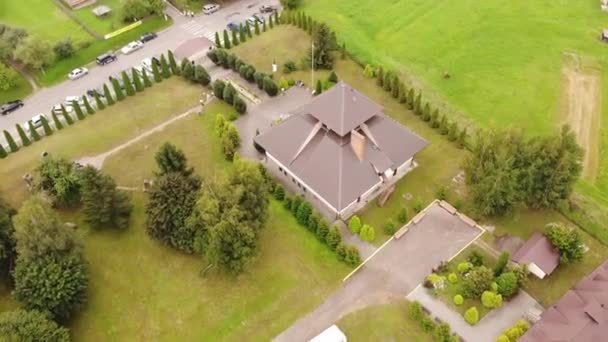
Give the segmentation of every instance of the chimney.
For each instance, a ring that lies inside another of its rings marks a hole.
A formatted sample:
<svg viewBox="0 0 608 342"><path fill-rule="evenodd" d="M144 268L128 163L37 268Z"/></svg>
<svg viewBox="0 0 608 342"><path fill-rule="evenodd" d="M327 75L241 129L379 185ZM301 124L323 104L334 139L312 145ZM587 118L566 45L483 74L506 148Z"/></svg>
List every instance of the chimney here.
<svg viewBox="0 0 608 342"><path fill-rule="evenodd" d="M359 161L363 161L365 159L366 151L366 137L360 133L355 130L352 130L350 136L351 136L350 140L351 146L355 154L359 160Z"/></svg>

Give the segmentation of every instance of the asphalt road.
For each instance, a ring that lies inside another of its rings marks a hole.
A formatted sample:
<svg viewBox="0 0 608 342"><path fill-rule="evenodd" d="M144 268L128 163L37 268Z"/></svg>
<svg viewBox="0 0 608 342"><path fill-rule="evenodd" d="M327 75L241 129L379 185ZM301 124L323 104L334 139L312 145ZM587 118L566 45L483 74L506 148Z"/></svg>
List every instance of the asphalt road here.
<svg viewBox="0 0 608 342"><path fill-rule="evenodd" d="M170 27L158 33L158 38L145 44L144 48L127 55L117 54L117 61L102 67L95 66L94 61L89 66L89 74L82 78L74 81L68 80L66 74L66 81L49 88L44 88L28 97L24 100L25 106L5 116L0 116L0 130L7 130L16 133L15 125L19 123L23 124L39 113L49 115L52 107L57 104L64 102L66 96L80 96L86 93L86 90L96 88L108 82L108 77L116 74L140 64L142 59L164 53L169 49L173 50L186 41L195 37L213 37L214 32L223 30L230 21L242 21L258 11L261 5L278 5L278 0L240 0L223 7L219 11L209 15L200 14L192 18L183 16L173 8L169 6L166 12L174 21ZM0 139L0 143L5 143L3 135Z"/></svg>

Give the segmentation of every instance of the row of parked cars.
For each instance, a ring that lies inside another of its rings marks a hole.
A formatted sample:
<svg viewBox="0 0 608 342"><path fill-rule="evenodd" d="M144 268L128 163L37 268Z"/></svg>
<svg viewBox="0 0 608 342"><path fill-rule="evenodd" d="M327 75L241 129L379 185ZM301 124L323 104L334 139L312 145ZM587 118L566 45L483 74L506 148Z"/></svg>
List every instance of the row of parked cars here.
<svg viewBox="0 0 608 342"><path fill-rule="evenodd" d="M260 13L256 13L246 19L245 23L249 23L250 26L254 26L256 23L263 24L266 19L262 13L270 13L271 15L277 10L277 6L268 6L264 5L259 8ZM231 31L238 31L240 27L241 23L238 21L234 21L227 24L227 29Z"/></svg>

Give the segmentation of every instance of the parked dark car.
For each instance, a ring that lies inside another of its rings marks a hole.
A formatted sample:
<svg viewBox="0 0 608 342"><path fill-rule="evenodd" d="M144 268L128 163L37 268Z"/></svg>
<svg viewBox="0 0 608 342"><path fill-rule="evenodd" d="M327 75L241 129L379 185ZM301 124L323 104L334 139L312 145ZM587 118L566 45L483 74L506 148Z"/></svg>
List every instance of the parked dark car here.
<svg viewBox="0 0 608 342"><path fill-rule="evenodd" d="M0 112L3 116L4 115L8 114L24 106L24 103L20 100L16 100L14 101L10 101L0 107Z"/></svg>
<svg viewBox="0 0 608 342"><path fill-rule="evenodd" d="M227 24L227 29L231 31L238 31L239 29L240 23L238 22L231 22Z"/></svg>
<svg viewBox="0 0 608 342"><path fill-rule="evenodd" d="M118 58L112 53L106 53L101 55L96 58L96 61L98 65L105 65L110 63L116 60Z"/></svg>
<svg viewBox="0 0 608 342"><path fill-rule="evenodd" d="M103 88L99 87L101 88L91 89L87 90L86 93L89 97L93 98L95 96L95 92L97 92L98 96L102 98L106 97L105 96L103 89Z"/></svg>
<svg viewBox="0 0 608 342"><path fill-rule="evenodd" d="M150 32L143 34L140 38L140 42L143 43L145 43L154 39L157 38L157 34L152 32Z"/></svg>
<svg viewBox="0 0 608 342"><path fill-rule="evenodd" d="M276 6L264 5L260 7L259 10L262 13L273 13L277 11L277 7Z"/></svg>

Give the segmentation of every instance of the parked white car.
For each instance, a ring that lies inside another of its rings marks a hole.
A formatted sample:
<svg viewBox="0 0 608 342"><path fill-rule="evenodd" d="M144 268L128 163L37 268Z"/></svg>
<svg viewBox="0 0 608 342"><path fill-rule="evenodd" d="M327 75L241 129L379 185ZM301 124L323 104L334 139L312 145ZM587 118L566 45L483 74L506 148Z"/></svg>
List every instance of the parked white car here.
<svg viewBox="0 0 608 342"><path fill-rule="evenodd" d="M62 104L58 104L53 107L52 112L56 114L62 114L62 108L61 110ZM73 108L70 104L70 106L65 106L64 104L64 108L65 108L67 113L71 113L73 112Z"/></svg>
<svg viewBox="0 0 608 342"><path fill-rule="evenodd" d="M69 79L72 80L76 80L88 74L88 69L84 67L80 67L71 71L68 75Z"/></svg>
<svg viewBox="0 0 608 342"><path fill-rule="evenodd" d="M160 67L160 61L155 57L149 57L151 58L146 58L142 60L142 64L143 68L145 68L149 76L152 72L153 71L152 66L153 61L158 66Z"/></svg>
<svg viewBox="0 0 608 342"><path fill-rule="evenodd" d="M64 106L70 106L70 108L75 100L80 106L84 106L84 100L82 97L76 96L67 96L65 99Z"/></svg>
<svg viewBox="0 0 608 342"><path fill-rule="evenodd" d="M216 4L207 4L203 6L202 10L204 14L209 15L219 10L220 9L220 5Z"/></svg>
<svg viewBox="0 0 608 342"><path fill-rule="evenodd" d="M41 113L33 117L32 118L31 120L34 128L37 128L42 127L42 119L45 118L46 120L46 115Z"/></svg>
<svg viewBox="0 0 608 342"><path fill-rule="evenodd" d="M142 48L145 45L139 41L133 41L129 43L121 49L121 52L126 55L131 53Z"/></svg>

